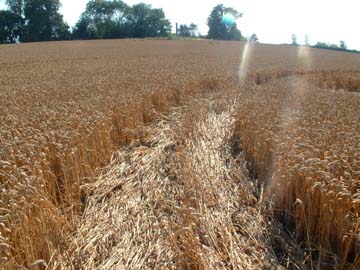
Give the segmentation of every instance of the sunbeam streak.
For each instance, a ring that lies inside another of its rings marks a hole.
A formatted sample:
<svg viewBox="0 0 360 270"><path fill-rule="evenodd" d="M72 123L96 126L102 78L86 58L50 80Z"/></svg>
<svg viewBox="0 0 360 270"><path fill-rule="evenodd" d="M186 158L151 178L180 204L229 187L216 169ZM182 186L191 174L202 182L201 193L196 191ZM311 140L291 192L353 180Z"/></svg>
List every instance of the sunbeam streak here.
<svg viewBox="0 0 360 270"><path fill-rule="evenodd" d="M310 48L308 47L303 46L299 46L297 50L297 56L300 67L306 70L310 70L312 68L311 53Z"/></svg>
<svg viewBox="0 0 360 270"><path fill-rule="evenodd" d="M251 45L248 41L244 46L239 69L239 80L240 82L244 82L244 80L247 74L249 62L250 55L252 50Z"/></svg>

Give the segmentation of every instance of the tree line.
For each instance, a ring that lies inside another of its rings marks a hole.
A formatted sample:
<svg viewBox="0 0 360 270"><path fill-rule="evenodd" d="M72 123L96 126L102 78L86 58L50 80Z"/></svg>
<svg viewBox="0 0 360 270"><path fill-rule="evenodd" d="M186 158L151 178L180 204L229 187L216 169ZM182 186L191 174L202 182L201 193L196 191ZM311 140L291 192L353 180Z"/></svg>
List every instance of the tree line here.
<svg viewBox="0 0 360 270"><path fill-rule="evenodd" d="M345 41L340 40L339 45L322 42L318 42L313 46L311 47L316 48L328 49L331 50L342 51L356 53L360 53L360 51L356 50L350 50L348 49L346 44Z"/></svg>
<svg viewBox="0 0 360 270"><path fill-rule="evenodd" d="M6 3L9 9L0 11L0 43L43 41L77 39L127 38L134 38L166 36L170 32L171 28L170 22L166 18L162 9L154 9L149 5L142 3L131 6L129 6L120 0L91 0L87 3L85 11L81 15L75 26L71 31L69 25L65 23L63 17L59 11L61 5L60 0L7 0Z"/></svg>
<svg viewBox="0 0 360 270"><path fill-rule="evenodd" d="M345 41L341 40L339 41L339 45L335 44L328 43L322 42L318 42L314 45L312 47L309 43L309 40L307 35L305 35L305 44L300 46L304 46L308 47L326 49L340 51L356 53L360 53L360 51L354 50L350 50L348 49L346 44ZM291 41L292 39L291 45L298 46L299 46L298 42L297 41L297 36L294 34L292 34Z"/></svg>
<svg viewBox="0 0 360 270"><path fill-rule="evenodd" d="M166 17L163 9L152 8L149 4L141 3L130 6L121 0L90 0L75 26L71 30L59 10L61 6L60 0L6 0L8 10L0 10L0 43L28 42L79 39L101 39L124 38L163 37L173 38L170 21ZM247 38L242 35L235 21L244 15L230 7L219 4L214 7L207 20L209 30L206 36L202 36L197 32L198 26L192 23L176 26L176 36L190 38L196 37L223 40L232 40L258 42L258 36L254 34ZM355 50L348 50L345 42L341 40L340 45L318 42L315 46L310 46L306 35L305 40L305 46L343 51L359 52ZM230 26L222 22L224 14L231 14L235 20ZM292 45L297 45L297 36L292 34Z"/></svg>
<svg viewBox="0 0 360 270"><path fill-rule="evenodd" d="M130 6L120 0L90 0L75 26L71 30L59 10L61 6L60 0L6 0L8 10L0 10L0 43L6 43L82 39L136 38L153 37L171 37L171 25L162 9L153 8L149 5L142 3ZM208 18L207 23L209 27L208 35L199 37L223 40L245 40L235 22L231 25L227 25L222 22L222 16L226 13L232 14L237 19L243 15L237 11L220 4L215 6ZM190 25L182 24L175 34L181 37L197 37L197 25L191 23ZM257 35L252 35L252 41L257 42Z"/></svg>
<svg viewBox="0 0 360 270"><path fill-rule="evenodd" d="M171 25L168 19L165 18L165 15L162 9L154 9L149 5L142 3L130 6L120 0L106 1L91 0L87 5L85 10L82 14L73 31L73 37L77 39L95 39L118 38L133 38L156 37L163 37L168 35L171 31Z"/></svg>

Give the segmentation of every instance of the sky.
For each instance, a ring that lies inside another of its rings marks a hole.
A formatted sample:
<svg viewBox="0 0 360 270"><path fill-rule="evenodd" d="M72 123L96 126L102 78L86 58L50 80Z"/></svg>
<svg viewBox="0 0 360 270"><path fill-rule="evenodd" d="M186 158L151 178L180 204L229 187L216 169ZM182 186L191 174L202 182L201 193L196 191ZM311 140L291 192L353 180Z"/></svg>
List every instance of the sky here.
<svg viewBox="0 0 360 270"><path fill-rule="evenodd" d="M166 16L171 22L175 32L175 23L184 24L189 24L192 22L198 25L200 34L206 34L208 30L206 23L207 18L214 6L221 3L228 7L232 7L243 13L243 17L237 20L238 27L244 36L249 36L255 32L262 43L273 43L277 44L286 43L291 43L291 35L296 33L298 43L303 44L307 34L310 44L314 44L318 41L329 43L339 44L339 40L344 40L349 49L356 49L360 50L360 17L359 13L360 9L360 0L354 0L264 0L147 0L140 1L136 0L124 0L127 4L132 5L140 2L144 2L150 4L155 8L162 8ZM75 24L81 14L84 10L88 0L60 0L62 4L61 12L64 16L65 21L71 26ZM4 8L5 0L0 0L0 8Z"/></svg>

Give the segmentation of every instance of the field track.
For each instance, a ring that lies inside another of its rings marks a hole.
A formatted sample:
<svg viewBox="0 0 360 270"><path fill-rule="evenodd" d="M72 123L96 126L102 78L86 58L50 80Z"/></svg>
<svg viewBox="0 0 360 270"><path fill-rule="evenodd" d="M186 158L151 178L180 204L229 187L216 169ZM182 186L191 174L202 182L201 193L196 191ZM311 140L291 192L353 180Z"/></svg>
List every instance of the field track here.
<svg viewBox="0 0 360 270"><path fill-rule="evenodd" d="M96 183L86 186L89 197L80 227L72 240L74 248L72 267L83 269L228 269L250 269L269 268L276 264L276 258L271 248L270 240L263 229L268 226L255 205L254 189L247 180L246 168L235 163L228 145L234 123L233 113L236 105L226 100L220 100L218 95L210 99L197 100L161 118L158 123L147 127L149 133L142 144L135 144L115 154L113 161L105 174Z"/></svg>
<svg viewBox="0 0 360 270"><path fill-rule="evenodd" d="M356 269L360 264L359 241L360 229L358 225L360 178L360 57L353 54L289 46L251 45L236 42L192 41L113 40L103 41L35 43L0 47L0 185L0 263L7 269L200 269L342 269Z"/></svg>

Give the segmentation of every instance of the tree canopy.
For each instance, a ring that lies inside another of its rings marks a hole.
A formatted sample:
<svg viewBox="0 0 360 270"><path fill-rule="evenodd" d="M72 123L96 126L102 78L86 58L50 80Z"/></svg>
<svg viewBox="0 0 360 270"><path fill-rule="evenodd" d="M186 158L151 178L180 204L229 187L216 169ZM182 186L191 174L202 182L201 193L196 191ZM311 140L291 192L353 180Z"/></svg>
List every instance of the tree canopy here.
<svg viewBox="0 0 360 270"><path fill-rule="evenodd" d="M17 20L17 25L13 25L14 27L13 32L16 32L20 37L20 41L38 41L57 40L70 38L69 26L64 22L63 17L59 12L61 5L59 0L7 0L6 2L9 8L9 12L13 14L11 20L8 13L9 22L13 22L16 15ZM22 21L22 26L20 32L18 25Z"/></svg>
<svg viewBox="0 0 360 270"><path fill-rule="evenodd" d="M335 44L331 44L323 42L317 42L315 46L312 47L318 48L329 49L341 51L348 51L352 51L348 50L345 41L341 40L340 39L339 46ZM355 50L351 50L354 52Z"/></svg>
<svg viewBox="0 0 360 270"><path fill-rule="evenodd" d="M225 40L243 40L240 30L237 29L236 22L230 26L224 24L222 20L224 14L231 14L236 19L241 18L242 14L232 8L225 7L225 6L221 4L214 7L211 13L208 18L207 23L209 27L208 38L212 39Z"/></svg>
<svg viewBox="0 0 360 270"><path fill-rule="evenodd" d="M63 20L63 16L59 12L61 5L59 0L24 0L25 4L24 9L24 15L27 22L27 27L28 41L39 41L54 40L65 39L70 38L69 27Z"/></svg>
<svg viewBox="0 0 360 270"><path fill-rule="evenodd" d="M194 37L196 36L196 32L198 28L197 24L191 23L189 26L185 24L182 24L180 25L178 30L177 31L177 35L183 37Z"/></svg>
<svg viewBox="0 0 360 270"><path fill-rule="evenodd" d="M59 12L61 5L59 0L5 0L9 10L0 12L0 43L10 43L14 42L18 39L21 41L42 41L71 39L69 38L84 39L119 38L137 38L150 37L169 36L171 29L171 24L166 18L162 9L154 9L149 5L142 3L130 6L120 0L90 0L81 16L73 29L73 34L69 30L69 26L64 22L63 17Z"/></svg>
<svg viewBox="0 0 360 270"><path fill-rule="evenodd" d="M121 24L125 17L126 11L129 7L125 3L121 1L104 1L92 0L88 2L85 10L82 14L73 31L74 38L86 39L101 38L110 38L117 35L121 32Z"/></svg>
<svg viewBox="0 0 360 270"><path fill-rule="evenodd" d="M6 3L11 11L15 14L19 16L23 16L24 12L24 0L6 0Z"/></svg>
<svg viewBox="0 0 360 270"><path fill-rule="evenodd" d="M165 17L165 15L162 9L154 9L149 5L142 3L134 5L131 7L120 0L113 0L109 1L103 0L91 0L87 5L86 9L82 14L73 31L75 38L85 39L98 38L136 38L151 37L166 36L170 33L171 27L170 23Z"/></svg>
<svg viewBox="0 0 360 270"><path fill-rule="evenodd" d="M147 37L151 37L166 36L171 30L171 25L169 21L165 19L165 15L162 9L152 9L151 6L143 3L135 5L129 10L129 15L127 16L129 25L131 30L131 37L140 37L138 38Z"/></svg>
<svg viewBox="0 0 360 270"><path fill-rule="evenodd" d="M24 29L24 21L22 17L10 11L4 11L0 10L0 43L13 43L17 41L20 36L22 36Z"/></svg>
<svg viewBox="0 0 360 270"><path fill-rule="evenodd" d="M249 38L249 42L256 43L258 43L259 40L256 34L254 32Z"/></svg>

